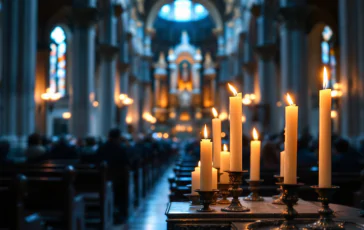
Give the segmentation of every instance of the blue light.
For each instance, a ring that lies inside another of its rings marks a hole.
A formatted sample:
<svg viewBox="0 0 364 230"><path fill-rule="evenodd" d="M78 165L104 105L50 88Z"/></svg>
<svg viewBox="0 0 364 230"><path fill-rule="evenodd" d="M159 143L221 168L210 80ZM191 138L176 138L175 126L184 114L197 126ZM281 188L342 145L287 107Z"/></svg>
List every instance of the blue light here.
<svg viewBox="0 0 364 230"><path fill-rule="evenodd" d="M159 12L159 16L164 19L166 20L173 21L185 22L190 21L195 21L200 20L208 16L208 12L204 6L198 3L194 3L190 0L177 0L172 3L162 6L162 7Z"/></svg>

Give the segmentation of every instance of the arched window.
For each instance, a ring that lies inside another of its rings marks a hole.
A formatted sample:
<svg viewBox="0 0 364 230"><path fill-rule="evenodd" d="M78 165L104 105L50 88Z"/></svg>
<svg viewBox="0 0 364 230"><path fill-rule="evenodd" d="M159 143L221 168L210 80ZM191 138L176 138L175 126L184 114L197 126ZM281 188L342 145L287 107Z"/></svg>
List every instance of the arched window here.
<svg viewBox="0 0 364 230"><path fill-rule="evenodd" d="M332 84L336 83L336 63L335 52L333 48L333 33L332 29L328 26L325 26L322 32L321 53L321 60L323 65L326 66L329 71L330 75L330 79Z"/></svg>
<svg viewBox="0 0 364 230"><path fill-rule="evenodd" d="M204 18L208 16L208 12L204 6L198 3L195 3L190 0L176 0L172 3L171 3L163 5L159 12L159 16L165 20L183 22L192 21L196 21Z"/></svg>
<svg viewBox="0 0 364 230"><path fill-rule="evenodd" d="M66 93L66 53L67 49L66 40L66 36L65 32L61 27L57 26L52 31L50 35L50 42L49 73L49 82L51 91L55 93L59 93L63 97Z"/></svg>

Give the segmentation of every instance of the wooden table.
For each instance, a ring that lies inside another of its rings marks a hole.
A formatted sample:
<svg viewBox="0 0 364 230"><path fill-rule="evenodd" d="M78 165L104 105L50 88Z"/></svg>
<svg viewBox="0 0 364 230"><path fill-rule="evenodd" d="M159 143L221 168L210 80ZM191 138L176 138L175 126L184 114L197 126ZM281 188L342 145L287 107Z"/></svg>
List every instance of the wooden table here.
<svg viewBox="0 0 364 230"><path fill-rule="evenodd" d="M250 208L250 212L233 213L223 212L220 209L228 205L215 205L211 206L217 212L205 213L195 211L201 207L199 206L191 206L189 202L170 202L166 210L167 222L167 230L173 230L206 229L220 229L224 230L237 229L242 229L242 224L249 222L253 222L257 220L268 220L283 219L281 213L285 207L284 205L273 205L271 197L265 197L265 201L261 202L247 202L240 199L242 205ZM318 218L317 210L319 209L321 203L299 200L295 208L299 214L297 219L314 220ZM364 220L359 217L359 210L345 206L332 204L330 206L335 212L336 217L341 220L356 222L364 225Z"/></svg>

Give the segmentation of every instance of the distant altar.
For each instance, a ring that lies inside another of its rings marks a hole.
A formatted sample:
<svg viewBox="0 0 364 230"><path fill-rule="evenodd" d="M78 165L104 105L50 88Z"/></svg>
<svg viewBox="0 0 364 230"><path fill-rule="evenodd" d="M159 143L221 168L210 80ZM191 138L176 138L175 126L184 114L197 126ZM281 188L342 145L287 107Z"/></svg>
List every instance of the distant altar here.
<svg viewBox="0 0 364 230"><path fill-rule="evenodd" d="M168 50L167 62L164 53L160 53L158 62L155 64L154 79L154 113L159 124L165 124L164 129L170 129L164 131L169 131L178 135L178 133L194 133L199 132L199 125L202 125L205 119L211 118L211 109L214 105L215 97L216 74L215 65L209 52L203 56L200 49L190 44L188 33L184 31L181 35L181 42L175 47ZM196 127L198 130L194 130Z"/></svg>

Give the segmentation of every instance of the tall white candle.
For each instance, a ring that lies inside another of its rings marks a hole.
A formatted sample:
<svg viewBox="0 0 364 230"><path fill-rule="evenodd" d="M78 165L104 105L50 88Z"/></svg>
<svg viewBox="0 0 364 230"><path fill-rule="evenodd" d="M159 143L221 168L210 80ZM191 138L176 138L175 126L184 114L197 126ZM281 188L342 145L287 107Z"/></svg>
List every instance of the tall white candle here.
<svg viewBox="0 0 364 230"><path fill-rule="evenodd" d="M295 105L289 95L287 93L287 100L290 105L285 107L285 123L286 121L285 128L286 126L285 135L285 154L284 175L284 184L297 184L297 155L298 121L298 106Z"/></svg>
<svg viewBox="0 0 364 230"><path fill-rule="evenodd" d="M220 175L220 183L226 184L229 183L229 176L227 172L224 172L230 170L230 151L229 153L226 144L224 144L223 150L220 155L221 162L220 167L220 172L224 174Z"/></svg>
<svg viewBox="0 0 364 230"><path fill-rule="evenodd" d="M212 168L212 189L217 189L218 176L217 174L218 172L216 168Z"/></svg>
<svg viewBox="0 0 364 230"><path fill-rule="evenodd" d="M281 151L283 152L280 152L280 176L283 177L284 177L284 169L285 155L285 151Z"/></svg>
<svg viewBox="0 0 364 230"><path fill-rule="evenodd" d="M230 89L235 95L229 98L230 114L230 149L231 153L230 160L230 171L241 171L243 162L242 155L242 99L242 94L237 92L234 87L228 84Z"/></svg>
<svg viewBox="0 0 364 230"><path fill-rule="evenodd" d="M328 84L328 77L326 68L324 68L323 85L324 89L319 91L319 187L324 188L331 187L331 89L326 89Z"/></svg>
<svg viewBox="0 0 364 230"><path fill-rule="evenodd" d="M258 139L258 134L255 128L253 130L253 136L254 140L251 141L251 153L250 172L250 180L255 181L261 180L260 179L260 157L261 143Z"/></svg>
<svg viewBox="0 0 364 230"><path fill-rule="evenodd" d="M198 167L195 167L195 169L192 173L192 179L191 194L196 194L198 193L194 191L197 189L200 189L200 162L199 160Z"/></svg>
<svg viewBox="0 0 364 230"><path fill-rule="evenodd" d="M200 145L201 149L200 150L200 158L201 162L200 173L200 189L203 191L211 191L212 189L212 143L210 139L207 139L207 129L206 124L204 130L204 135L205 139L202 139Z"/></svg>
<svg viewBox="0 0 364 230"><path fill-rule="evenodd" d="M218 119L218 114L215 108L212 109L212 110L214 117L212 120L213 141L213 166L216 168L220 168L220 160L221 142L221 121L219 117Z"/></svg>

